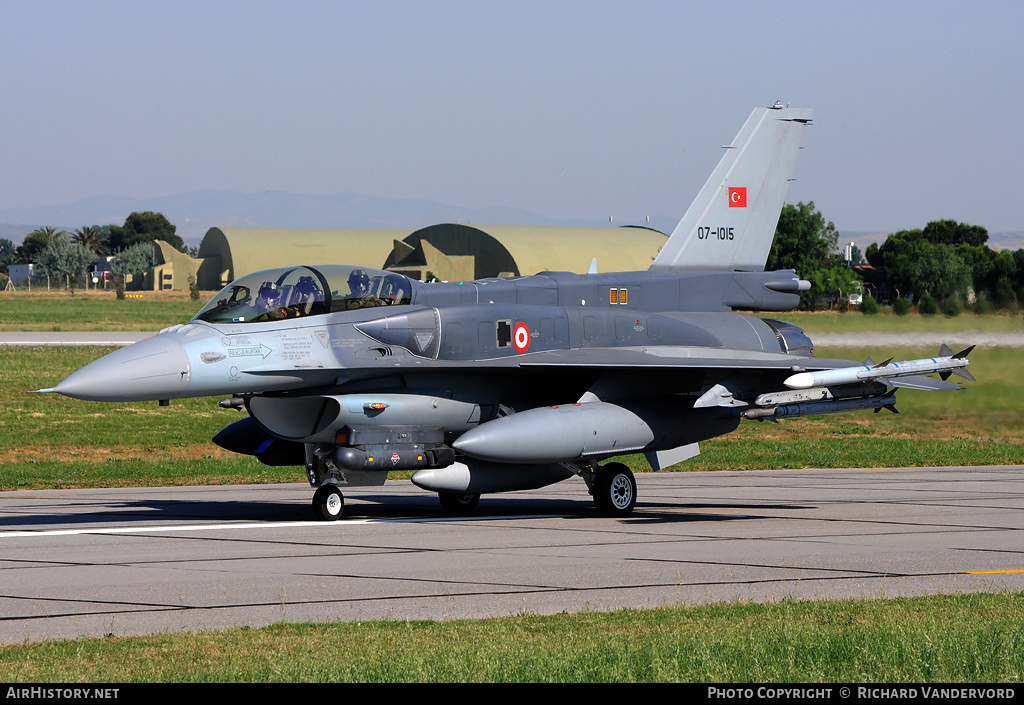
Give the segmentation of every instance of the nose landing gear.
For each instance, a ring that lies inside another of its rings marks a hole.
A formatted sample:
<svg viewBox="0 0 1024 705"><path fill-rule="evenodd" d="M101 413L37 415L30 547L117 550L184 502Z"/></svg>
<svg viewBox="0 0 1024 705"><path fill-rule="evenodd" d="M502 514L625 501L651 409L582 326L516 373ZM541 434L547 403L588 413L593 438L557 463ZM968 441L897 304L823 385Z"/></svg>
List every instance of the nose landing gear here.
<svg viewBox="0 0 1024 705"><path fill-rule="evenodd" d="M344 512L344 497L338 486L334 484L327 484L318 488L313 497L313 509L315 517L320 520L331 521L340 519Z"/></svg>

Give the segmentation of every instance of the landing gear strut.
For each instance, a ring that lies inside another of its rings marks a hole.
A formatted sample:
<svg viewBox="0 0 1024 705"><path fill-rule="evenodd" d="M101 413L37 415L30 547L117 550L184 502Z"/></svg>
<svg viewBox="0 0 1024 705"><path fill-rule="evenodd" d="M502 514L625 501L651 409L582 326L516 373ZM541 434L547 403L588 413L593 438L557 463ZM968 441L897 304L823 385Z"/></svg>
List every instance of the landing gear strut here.
<svg viewBox="0 0 1024 705"><path fill-rule="evenodd" d="M448 513L456 515L467 515L472 513L476 507L480 498L480 494L461 494L445 492L438 492L439 500L442 506Z"/></svg>
<svg viewBox="0 0 1024 705"><path fill-rule="evenodd" d="M326 484L317 489L313 498L313 511L317 519L327 521L333 521L341 518L344 512L344 500L343 495L338 486L334 484Z"/></svg>
<svg viewBox="0 0 1024 705"><path fill-rule="evenodd" d="M598 513L603 516L625 517L631 513L636 503L637 488L634 476L626 465L619 463L610 463L597 468L594 472L591 490Z"/></svg>

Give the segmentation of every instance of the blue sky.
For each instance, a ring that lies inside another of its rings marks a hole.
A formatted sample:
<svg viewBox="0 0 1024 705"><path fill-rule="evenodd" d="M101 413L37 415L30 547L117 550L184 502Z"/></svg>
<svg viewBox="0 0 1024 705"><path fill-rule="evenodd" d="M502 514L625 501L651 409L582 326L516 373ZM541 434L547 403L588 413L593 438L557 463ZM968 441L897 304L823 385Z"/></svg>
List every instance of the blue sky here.
<svg viewBox="0 0 1024 705"><path fill-rule="evenodd" d="M6 1L0 35L0 208L56 205L103 194L147 198L205 189L313 193L356 192L380 197L427 199L473 208L509 206L552 217L640 222L645 215L681 215L752 108L779 100L815 110L788 201L811 201L842 230L890 232L945 217L982 225L994 232L1024 231L1024 53L1024 2L622 2L520 1L230 2Z"/></svg>

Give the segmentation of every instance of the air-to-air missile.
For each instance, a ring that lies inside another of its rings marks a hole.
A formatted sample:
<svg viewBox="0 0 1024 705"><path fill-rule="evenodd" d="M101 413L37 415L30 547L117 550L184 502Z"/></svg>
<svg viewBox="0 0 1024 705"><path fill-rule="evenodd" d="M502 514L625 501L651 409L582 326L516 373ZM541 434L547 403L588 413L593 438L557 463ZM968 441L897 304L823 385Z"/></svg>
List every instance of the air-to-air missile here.
<svg viewBox="0 0 1024 705"><path fill-rule="evenodd" d="M794 374L784 381L785 386L794 389L804 389L869 381L879 379L890 379L914 375L924 375L938 372L943 380L954 374L970 381L975 381L974 377L965 369L969 364L967 356L975 346L971 346L954 355L948 346L942 345L938 357L910 360L894 363L890 360L876 364L866 364L860 367L839 368Z"/></svg>

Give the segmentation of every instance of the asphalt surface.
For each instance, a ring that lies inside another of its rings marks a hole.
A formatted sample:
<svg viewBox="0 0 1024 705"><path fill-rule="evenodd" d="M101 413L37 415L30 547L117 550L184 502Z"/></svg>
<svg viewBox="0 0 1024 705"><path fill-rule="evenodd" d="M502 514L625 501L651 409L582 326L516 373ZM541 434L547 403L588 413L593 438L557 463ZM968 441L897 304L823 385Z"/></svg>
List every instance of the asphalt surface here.
<svg viewBox="0 0 1024 705"><path fill-rule="evenodd" d="M434 497L404 481L346 492L347 519L331 523L309 521L311 489L301 485L0 492L0 644L47 639L268 625L280 621L477 618L525 613L543 614L726 601L896 596L1024 589L1024 466L870 470L813 470L640 474L638 508L626 519L598 518L582 481L575 479L536 491L485 496L473 518L446 518Z"/></svg>

